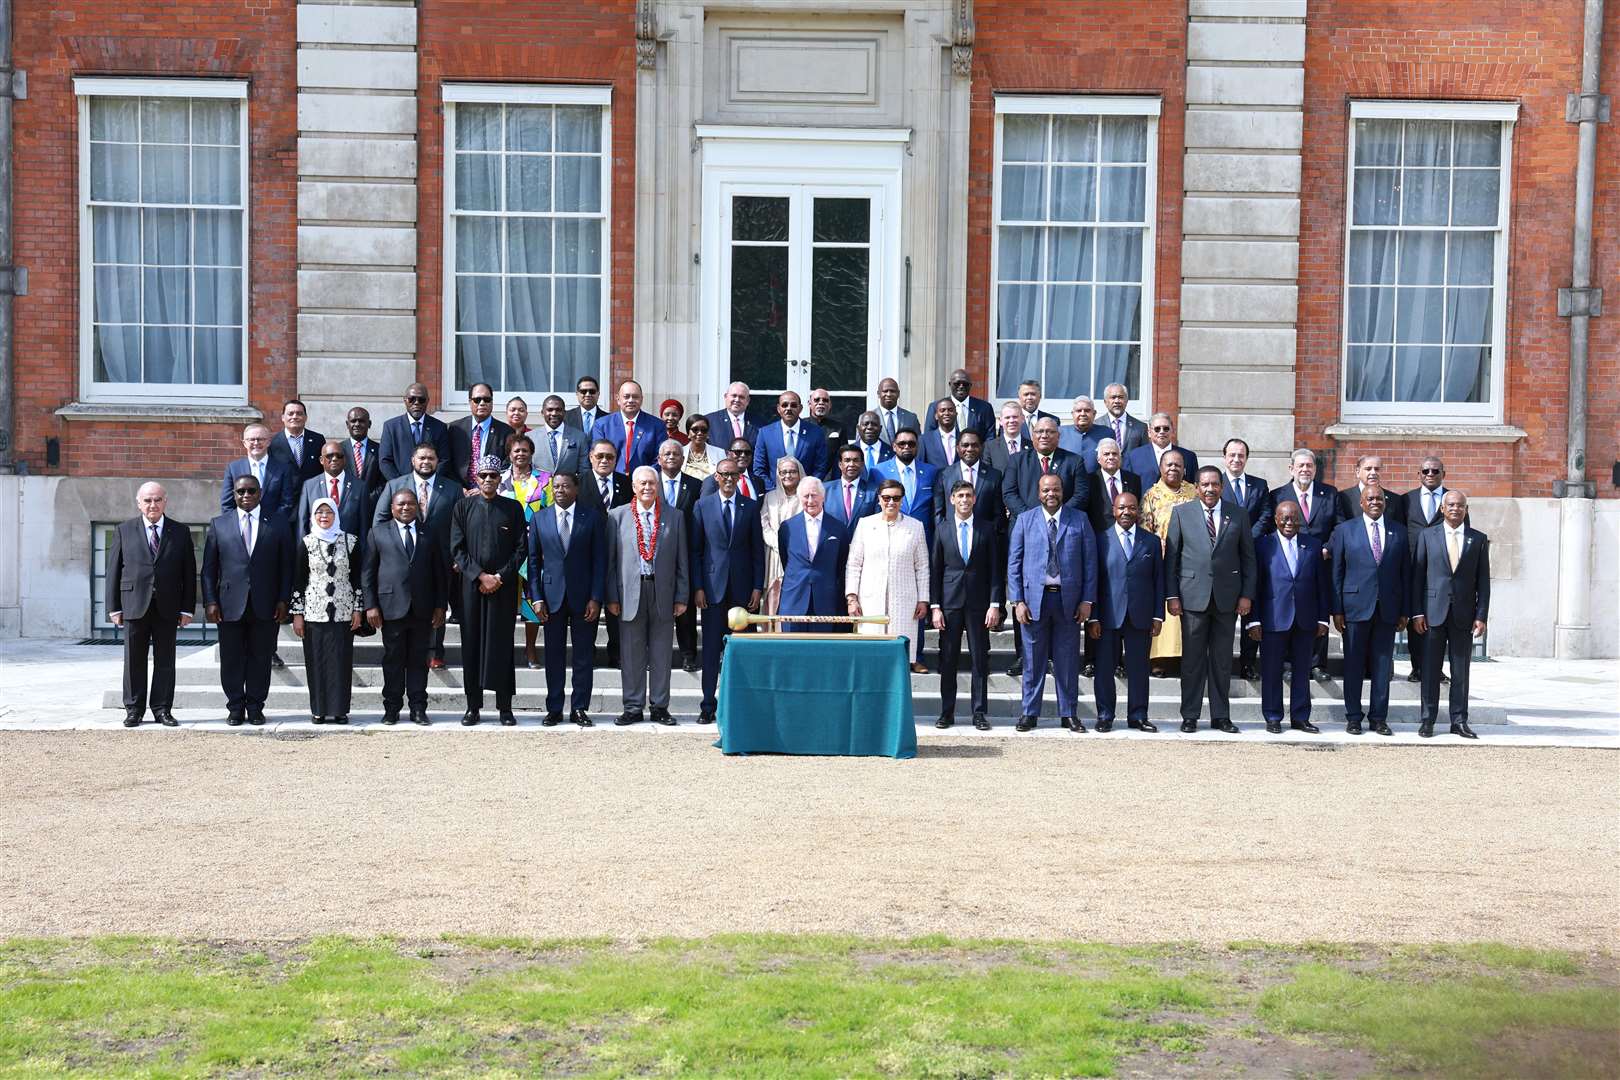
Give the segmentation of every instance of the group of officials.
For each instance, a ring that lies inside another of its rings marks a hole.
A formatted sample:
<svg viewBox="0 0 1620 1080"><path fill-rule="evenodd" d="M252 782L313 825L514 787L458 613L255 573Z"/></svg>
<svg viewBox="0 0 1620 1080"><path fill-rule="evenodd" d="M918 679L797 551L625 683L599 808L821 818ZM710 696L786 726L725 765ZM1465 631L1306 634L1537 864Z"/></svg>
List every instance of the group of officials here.
<svg viewBox="0 0 1620 1080"><path fill-rule="evenodd" d="M609 661L623 671L621 724L669 723L670 674L676 647L703 676L699 722L712 722L730 607L790 616L886 616L860 630L915 635L919 673L924 628L940 630L941 729L955 724L957 677L967 639L973 725L986 730L989 634L1010 613L1021 659L1021 732L1036 728L1050 672L1062 727L1084 733L1077 706L1082 668L1094 679L1098 731L1112 729L1123 675L1128 727L1156 732L1148 716L1149 652L1168 624L1181 636L1181 731L1196 732L1207 697L1212 728L1236 735L1229 708L1235 634L1244 678L1259 677L1266 729L1311 731L1311 693L1331 623L1344 638L1346 731L1386 734L1395 634L1405 629L1422 700L1420 735L1433 736L1442 684L1449 681L1449 731L1468 739L1468 675L1473 639L1484 632L1489 600L1488 538L1469 525L1466 495L1445 487L1443 463L1425 458L1419 487L1403 495L1385 490L1378 457L1358 461L1358 487L1341 491L1315 480L1315 454L1297 449L1282 486L1246 473L1247 443L1231 438L1217 467L1175 444L1170 416L1131 417L1123 385L1075 402L1070 426L1039 410L1041 386L1030 380L998 412L958 369L923 418L899 405L900 385L890 377L847 436L830 420L831 395L782 393L772 424L749 418L749 388L733 383L719 411L692 415L682 436L678 401L648 415L637 382L622 383L612 412L599 409L597 381L581 378L575 408L549 395L533 428L521 398L496 419L489 385L469 389L469 415L448 425L430 413L428 388L414 383L376 441L365 408L347 412L347 439L310 432L302 402L286 402L279 434L255 424L244 430L244 456L228 464L202 557L201 602L218 632L228 724L262 724L280 626L289 620L303 645L314 722L347 723L355 636L381 635L384 723L427 723L427 672L444 664L444 623L460 623L467 726L479 723L488 691L503 725L515 724L515 622L544 630L545 725L567 720L588 727L597 620L609 622ZM140 487L137 516L119 525L107 561L106 610L125 633L124 725L137 726L147 712L172 727L175 632L194 618L197 571L187 525L168 519L161 484Z"/></svg>

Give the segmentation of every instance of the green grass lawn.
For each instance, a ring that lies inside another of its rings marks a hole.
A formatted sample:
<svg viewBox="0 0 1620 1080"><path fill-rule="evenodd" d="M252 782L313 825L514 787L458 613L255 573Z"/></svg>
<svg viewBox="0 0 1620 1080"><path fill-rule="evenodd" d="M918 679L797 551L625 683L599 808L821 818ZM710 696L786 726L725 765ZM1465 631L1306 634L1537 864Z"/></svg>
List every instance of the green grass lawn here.
<svg viewBox="0 0 1620 1080"><path fill-rule="evenodd" d="M318 939L300 943L183 942L151 939L17 940L0 944L0 1076L418 1075L751 1076L755 1077L1177 1075L1307 1076L1610 1077L1620 1074L1620 965L1608 954L1578 956L1494 946L1396 949L1340 946L1118 947L1023 942L738 936L698 940L600 941Z"/></svg>

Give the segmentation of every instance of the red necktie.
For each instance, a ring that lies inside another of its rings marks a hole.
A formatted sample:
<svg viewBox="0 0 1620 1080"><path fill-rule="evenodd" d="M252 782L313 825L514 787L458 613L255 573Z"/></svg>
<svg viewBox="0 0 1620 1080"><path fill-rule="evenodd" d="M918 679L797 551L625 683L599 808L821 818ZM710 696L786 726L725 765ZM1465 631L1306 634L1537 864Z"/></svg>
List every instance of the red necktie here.
<svg viewBox="0 0 1620 1080"><path fill-rule="evenodd" d="M1302 492L1299 499L1301 506L1303 518L1309 523L1310 515L1309 492Z"/></svg>
<svg viewBox="0 0 1620 1080"><path fill-rule="evenodd" d="M1048 473L1050 470L1049 466L1050 462L1048 457L1042 455L1041 462L1042 473Z"/></svg>
<svg viewBox="0 0 1620 1080"><path fill-rule="evenodd" d="M628 474L631 470L631 454L634 441L634 428L635 426L633 421L626 421L624 472Z"/></svg>
<svg viewBox="0 0 1620 1080"><path fill-rule="evenodd" d="M340 501L338 486L338 481L336 477L330 477L329 480L330 484L331 498L335 503Z"/></svg>
<svg viewBox="0 0 1620 1080"><path fill-rule="evenodd" d="M356 475L359 476L363 473L364 466L363 459L363 444L356 442L354 445L354 458Z"/></svg>

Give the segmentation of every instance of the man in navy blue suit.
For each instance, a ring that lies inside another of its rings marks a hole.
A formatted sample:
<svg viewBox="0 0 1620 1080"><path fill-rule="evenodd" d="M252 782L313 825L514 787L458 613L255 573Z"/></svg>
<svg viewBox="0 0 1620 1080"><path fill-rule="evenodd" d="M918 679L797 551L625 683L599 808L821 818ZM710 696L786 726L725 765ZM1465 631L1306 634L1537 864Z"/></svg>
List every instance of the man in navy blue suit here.
<svg viewBox="0 0 1620 1080"><path fill-rule="evenodd" d="M939 470L943 470L954 464L956 459L958 437L961 432L973 430L959 425L956 404L946 397L935 404L931 424L921 436L921 460Z"/></svg>
<svg viewBox="0 0 1620 1080"><path fill-rule="evenodd" d="M852 534L858 519L878 511L876 480L864 476L864 460L862 450L855 445L846 445L838 454L838 475L834 480L825 484L825 498L826 512L846 525Z"/></svg>
<svg viewBox="0 0 1620 1080"><path fill-rule="evenodd" d="M938 470L917 458L921 436L913 428L902 428L895 435L892 444L895 456L880 464L871 478L875 486L888 479L897 480L906 491L901 511L923 525L926 543L932 548L935 523L934 502L934 484ZM914 651L915 655L913 670L919 673L927 672L922 657L926 623L919 622Z"/></svg>
<svg viewBox="0 0 1620 1080"><path fill-rule="evenodd" d="M1373 733L1391 735L1387 718L1395 633L1406 626L1408 619L1410 567L1404 526L1384 518L1385 500L1381 487L1367 487L1362 489L1361 516L1338 524L1330 541L1333 587L1333 615L1335 627L1343 635L1345 652L1344 701L1347 734L1360 735L1363 721L1362 684L1370 663L1370 700L1364 716Z"/></svg>
<svg viewBox="0 0 1620 1080"><path fill-rule="evenodd" d="M761 428L754 446L753 474L762 492L770 492L776 485L777 462L784 456L794 457L801 463L801 476L819 478L826 472L829 449L825 433L820 426L801 419L802 403L798 393L786 391L779 396L777 408L779 419Z"/></svg>
<svg viewBox="0 0 1620 1080"><path fill-rule="evenodd" d="M932 402L928 408L926 430L931 431L938 424L937 406L942 401L951 400L955 407L959 426L965 430L976 430L986 439L996 433L996 415L994 407L987 401L971 395L972 379L966 369L958 368L951 373L947 381L949 396Z"/></svg>
<svg viewBox="0 0 1620 1080"><path fill-rule="evenodd" d="M1088 621L1097 593L1096 537L1084 513L1064 503L1061 478L1054 473L1041 476L1037 492L1039 504L1018 517L1012 524L1008 551L1007 596L1024 631L1025 649L1022 688L1022 713L1015 730L1026 732L1038 726L1049 658L1054 668L1057 703L1062 726L1080 734L1086 730L1077 713L1080 627Z"/></svg>
<svg viewBox="0 0 1620 1080"><path fill-rule="evenodd" d="M380 446L376 440L368 439L371 422L369 411L361 406L349 409L345 416L345 426L350 438L342 441L345 457L344 469L347 477L362 484L369 500L374 503L386 481L379 464Z"/></svg>
<svg viewBox="0 0 1620 1080"><path fill-rule="evenodd" d="M570 720L579 727L594 726L587 712L593 688L595 632L602 603L607 555L606 519L601 511L577 500L579 485L573 473L561 472L551 478L554 506L537 510L530 521L528 536L528 597L543 625L547 691L543 726L554 726L563 720L565 647L572 643L572 685Z"/></svg>
<svg viewBox="0 0 1620 1080"><path fill-rule="evenodd" d="M1291 481L1271 490L1269 504L1273 509L1283 501L1294 501L1301 509L1301 534L1315 538L1322 545L1324 561L1329 557L1328 549L1334 529L1340 521L1337 510L1337 489L1330 485L1316 481L1317 461L1313 450L1301 447L1293 452L1290 459ZM1313 651L1312 674L1314 678L1325 679L1329 676L1326 670L1327 639L1318 638Z"/></svg>
<svg viewBox="0 0 1620 1080"><path fill-rule="evenodd" d="M975 495L973 518L989 526L1005 538L1006 516L1001 494L1002 474L983 461L984 440L977 432L964 430L959 433L957 461L951 466L940 470L934 480L933 505L937 522L943 523L952 513L953 503L950 494L957 482L964 480L972 484Z"/></svg>
<svg viewBox="0 0 1620 1080"><path fill-rule="evenodd" d="M1195 453L1174 442L1174 426L1172 418L1166 412L1152 414L1148 423L1148 441L1124 454L1123 467L1139 476L1145 490L1151 489L1161 477L1160 461L1163 455L1171 450L1177 451L1182 455L1185 466L1184 476L1197 476L1199 467Z"/></svg>
<svg viewBox="0 0 1620 1080"><path fill-rule="evenodd" d="M1006 564L1000 520L986 520L976 513L976 491L971 481L958 477L952 485L947 504L954 511L940 520L930 558L930 605L934 628L940 632L941 680L941 708L935 727L943 729L953 726L962 636L966 633L969 644L971 675L971 704L974 728L989 731L987 691L989 668L989 632L1000 624L1005 595ZM962 439L980 441L977 432L963 432Z"/></svg>
<svg viewBox="0 0 1620 1080"><path fill-rule="evenodd" d="M643 391L639 383L632 380L620 385L618 397L619 411L603 416L596 421L592 435L593 441L604 440L612 444L616 452L615 471L630 477L641 465L657 469L657 447L668 433L663 421L642 411Z"/></svg>
<svg viewBox="0 0 1620 1080"><path fill-rule="evenodd" d="M752 447L758 444L759 426L746 414L751 400L751 392L746 383L736 381L728 386L724 395L725 407L706 414L710 424L710 445L725 447L737 439L745 439Z"/></svg>
<svg viewBox="0 0 1620 1080"><path fill-rule="evenodd" d="M1149 650L1152 638L1160 634L1164 621L1166 585L1162 549L1157 534L1137 527L1140 505L1136 493L1122 491L1115 497L1111 523L1097 530L1098 566L1098 598L1087 626L1087 634L1103 657L1116 657L1123 651L1127 685L1127 727L1149 733L1158 731L1148 718L1149 694ZM1106 661L1097 667L1094 677L1098 732L1111 731L1117 702L1114 663Z"/></svg>
<svg viewBox="0 0 1620 1080"><path fill-rule="evenodd" d="M338 505L338 523L342 530L356 538L357 561L363 558L374 504L362 484L352 479L345 467L345 443L333 439L325 441L320 450L319 459L324 471L303 483L295 519L292 524L294 537L301 540L310 530L309 516L314 503L323 498L332 498Z"/></svg>
<svg viewBox="0 0 1620 1080"><path fill-rule="evenodd" d="M1038 484L1042 476L1049 472L1057 474L1062 482L1064 504L1083 513L1087 511L1089 500L1089 482L1080 457L1059 447L1058 425L1056 419L1048 418L1036 422L1031 450L1015 456L1003 476L1003 498L1011 518L1015 519L1038 505Z"/></svg>
<svg viewBox="0 0 1620 1080"><path fill-rule="evenodd" d="M431 443L435 450L439 469L448 476L452 468L451 444L448 425L428 412L429 392L426 385L418 382L407 387L404 397L405 412L386 420L380 442L379 467L387 481L412 473L412 458L417 447L424 442Z"/></svg>
<svg viewBox="0 0 1620 1080"><path fill-rule="evenodd" d="M326 439L321 433L307 429L307 408L301 400L295 398L285 401L282 415L283 431L272 439L269 450L270 457L277 459L292 472L296 474L300 485L321 472L323 467L319 459L319 450Z"/></svg>
<svg viewBox="0 0 1620 1080"><path fill-rule="evenodd" d="M1311 654L1317 639L1326 637L1332 604L1331 571L1321 555L1321 541L1301 533L1301 513L1298 503L1285 500L1274 510L1275 531L1255 539L1258 586L1257 602L1248 621L1244 638L1260 646L1262 711L1268 733L1280 734L1283 714L1282 674L1285 662L1290 663L1290 728L1312 734L1320 731L1311 721Z"/></svg>
<svg viewBox="0 0 1620 1080"><path fill-rule="evenodd" d="M1224 472L1222 498L1248 512L1253 538L1257 541L1273 528L1268 485L1264 478L1247 474L1245 470L1250 448L1244 439L1234 437L1228 439L1223 447ZM1251 681L1259 677L1257 658L1259 640L1241 633L1239 676Z"/></svg>
<svg viewBox="0 0 1620 1080"><path fill-rule="evenodd" d="M824 490L822 482L814 477L806 477L800 484L798 491L803 512L784 521L778 528L778 547L784 566L778 610L782 615L847 615L848 607L844 595L845 569L852 530L824 513ZM786 631L816 631L822 628L816 623L787 624L782 627Z"/></svg>
<svg viewBox="0 0 1620 1080"><path fill-rule="evenodd" d="M739 496L737 489L742 471L738 463L728 458L715 465L716 491L699 499L694 507L691 540L695 608L702 609L702 697L698 723L714 723L717 706L716 692L725 637L731 633L727 617L732 606L757 613L763 590L766 554L761 527L759 502Z"/></svg>
<svg viewBox="0 0 1620 1080"><path fill-rule="evenodd" d="M869 474L881 463L893 456L892 448L883 437L882 419L876 410L870 410L861 414L856 423L856 436L846 445L861 452L863 472Z"/></svg>
<svg viewBox="0 0 1620 1080"><path fill-rule="evenodd" d="M253 476L259 486L260 496L255 505L262 505L265 511L285 522L293 518L300 492L300 482L296 474L286 465L269 454L272 437L265 425L253 424L244 429L243 440L246 456L232 461L224 468L221 496L221 512L228 512L236 506L235 481L244 475Z"/></svg>
<svg viewBox="0 0 1620 1080"><path fill-rule="evenodd" d="M239 726L245 721L262 727L276 638L291 599L295 543L284 519L266 511L261 505L262 489L252 474L239 476L232 487L235 507L213 519L205 544L201 581L206 617L218 628L221 662L220 677L227 704L229 726Z"/></svg>

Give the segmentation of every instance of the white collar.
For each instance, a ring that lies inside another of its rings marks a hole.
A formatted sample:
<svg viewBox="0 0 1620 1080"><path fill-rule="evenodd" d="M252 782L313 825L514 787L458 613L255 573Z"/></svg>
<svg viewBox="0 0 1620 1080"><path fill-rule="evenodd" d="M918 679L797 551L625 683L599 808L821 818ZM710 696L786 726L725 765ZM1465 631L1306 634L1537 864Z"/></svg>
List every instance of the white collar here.
<svg viewBox="0 0 1620 1080"><path fill-rule="evenodd" d="M400 530L402 534L418 527L418 521L414 520L409 523L403 523L395 519L396 527Z"/></svg>
<svg viewBox="0 0 1620 1080"><path fill-rule="evenodd" d="M1106 480L1115 480L1119 475L1119 470L1110 471L1102 470L1099 466L1099 474Z"/></svg>
<svg viewBox="0 0 1620 1080"><path fill-rule="evenodd" d="M620 415L624 423L628 425L635 423L642 417L643 413L639 411L633 416L627 416L621 412Z"/></svg>
<svg viewBox="0 0 1620 1080"><path fill-rule="evenodd" d="M811 524L819 527L821 515L812 515L807 512L802 515L806 521L807 529Z"/></svg>
<svg viewBox="0 0 1620 1080"><path fill-rule="evenodd" d="M572 513L577 503L571 504L566 508L558 504L554 503L554 508L558 516L566 516Z"/></svg>
<svg viewBox="0 0 1620 1080"><path fill-rule="evenodd" d="M301 442L303 438L303 433L296 435L284 430L283 434L289 444L293 444L295 440Z"/></svg>
<svg viewBox="0 0 1620 1080"><path fill-rule="evenodd" d="M1246 473L1240 473L1235 475L1228 473L1227 476L1229 483L1235 486L1240 482L1246 480Z"/></svg>
<svg viewBox="0 0 1620 1080"><path fill-rule="evenodd" d="M1381 516L1376 519L1366 518L1369 527L1376 528L1380 533L1384 532L1385 518Z"/></svg>
<svg viewBox="0 0 1620 1080"><path fill-rule="evenodd" d="M156 523L148 521L142 517L143 529L149 531L155 526L161 534L166 526L166 515L162 515Z"/></svg>
<svg viewBox="0 0 1620 1080"><path fill-rule="evenodd" d="M964 523L971 527L972 521L972 515L965 519L958 516L955 517L955 528L959 530Z"/></svg>
<svg viewBox="0 0 1620 1080"><path fill-rule="evenodd" d="M1115 523L1115 531L1122 537L1127 538L1131 538L1136 528L1134 525L1128 529Z"/></svg>
<svg viewBox="0 0 1620 1080"><path fill-rule="evenodd" d="M1466 523L1454 528L1442 520L1442 526L1448 535L1465 536L1467 527Z"/></svg>
<svg viewBox="0 0 1620 1080"><path fill-rule="evenodd" d="M238 508L239 521L242 516L257 519L262 508L262 504L249 511L243 511Z"/></svg>
<svg viewBox="0 0 1620 1080"><path fill-rule="evenodd" d="M790 432L796 435L799 431L800 427L799 423L789 426L782 422L782 429L785 434Z"/></svg>
<svg viewBox="0 0 1620 1080"><path fill-rule="evenodd" d="M1062 508L1060 505L1059 511L1054 513L1046 510L1044 506L1040 508L1048 521L1059 521Z"/></svg>

